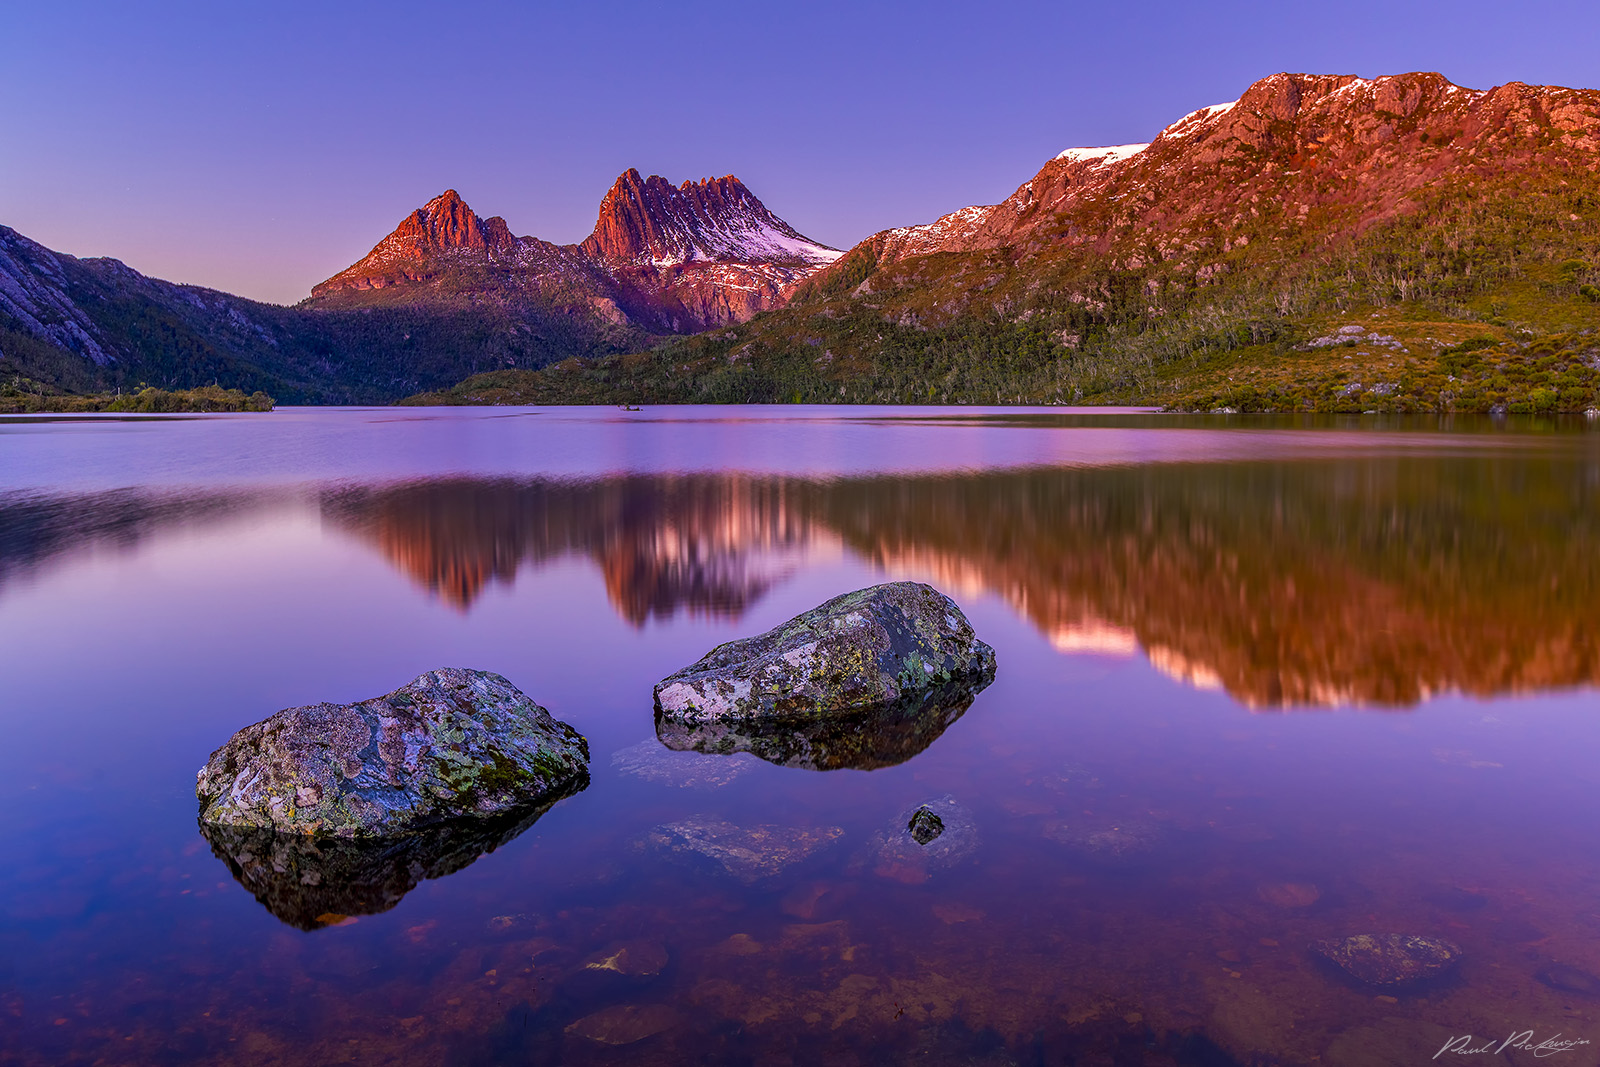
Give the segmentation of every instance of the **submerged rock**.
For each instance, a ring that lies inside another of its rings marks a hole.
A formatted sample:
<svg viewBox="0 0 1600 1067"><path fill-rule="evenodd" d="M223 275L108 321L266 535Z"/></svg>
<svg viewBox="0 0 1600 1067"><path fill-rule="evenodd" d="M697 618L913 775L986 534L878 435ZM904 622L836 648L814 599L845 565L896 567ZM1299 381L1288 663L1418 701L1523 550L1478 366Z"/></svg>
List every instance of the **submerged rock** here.
<svg viewBox="0 0 1600 1067"><path fill-rule="evenodd" d="M1321 891L1317 886L1307 883L1279 882L1261 884L1257 889L1257 896L1264 902L1283 909L1294 909L1309 908L1321 899Z"/></svg>
<svg viewBox="0 0 1600 1067"><path fill-rule="evenodd" d="M200 830L216 856L228 865L235 879L277 918L290 925L308 931L343 923L348 917L381 913L392 908L421 881L452 874L524 832L548 809L547 805L492 819L457 820L416 833L373 840L316 837L257 828L200 823Z"/></svg>
<svg viewBox="0 0 1600 1067"><path fill-rule="evenodd" d="M1373 986L1396 987L1409 985L1437 977L1455 965L1462 954L1461 948L1449 941L1412 935L1388 934L1361 934L1341 939L1313 942L1310 949L1331 961L1356 979Z"/></svg>
<svg viewBox="0 0 1600 1067"><path fill-rule="evenodd" d="M610 972L629 977L651 977L659 974L666 967L669 957L666 949L659 941L640 940L613 946L590 957L584 965L586 971Z"/></svg>
<svg viewBox="0 0 1600 1067"><path fill-rule="evenodd" d="M710 862L747 884L773 876L832 845L844 833L840 827L794 827L763 825L746 828L721 820L697 817L659 826L649 838L656 847L671 853L696 857Z"/></svg>
<svg viewBox="0 0 1600 1067"><path fill-rule="evenodd" d="M657 715L656 726L658 741L669 749L711 754L708 758L748 752L776 765L814 770L873 769L900 764L924 750L970 707L978 691L992 679L992 673L986 677L954 679L939 686L913 691L890 703L814 717L776 716L764 719L722 719L689 721Z"/></svg>
<svg viewBox="0 0 1600 1067"><path fill-rule="evenodd" d="M656 717L683 723L735 722L768 719L807 720L896 703L903 698L959 679L987 684L994 672L994 649L977 639L959 606L932 587L914 582L894 582L841 595L761 635L720 645L698 662L662 680L655 688Z"/></svg>
<svg viewBox="0 0 1600 1067"><path fill-rule="evenodd" d="M1588 972L1566 964L1554 963L1535 974L1536 980L1550 988L1563 992L1574 993L1593 998L1600 998L1600 977Z"/></svg>
<svg viewBox="0 0 1600 1067"><path fill-rule="evenodd" d="M1158 824L1143 819L1127 819L1109 823L1104 821L1086 822L1057 822L1046 825L1045 836L1069 847L1085 858L1104 864L1123 865L1135 863L1155 853L1168 837L1167 831Z"/></svg>
<svg viewBox="0 0 1600 1067"><path fill-rule="evenodd" d="M678 750L656 738L649 738L639 743L613 752L612 765L622 773L647 781L684 788L711 789L726 785L758 764L755 759L745 756L730 758Z"/></svg>
<svg viewBox="0 0 1600 1067"><path fill-rule="evenodd" d="M620 1046L633 1044L672 1028L682 1020L674 1009L664 1004L641 1005L616 1005L602 1009L567 1026L565 1031L605 1045Z"/></svg>
<svg viewBox="0 0 1600 1067"><path fill-rule="evenodd" d="M344 838L385 837L413 832L444 821L505 815L579 791L588 784L588 744L573 728L557 720L500 675L482 671L448 668L429 672L389 694L350 705L321 704L284 710L237 733L211 756L196 778L201 823L240 828L268 828L284 833Z"/></svg>

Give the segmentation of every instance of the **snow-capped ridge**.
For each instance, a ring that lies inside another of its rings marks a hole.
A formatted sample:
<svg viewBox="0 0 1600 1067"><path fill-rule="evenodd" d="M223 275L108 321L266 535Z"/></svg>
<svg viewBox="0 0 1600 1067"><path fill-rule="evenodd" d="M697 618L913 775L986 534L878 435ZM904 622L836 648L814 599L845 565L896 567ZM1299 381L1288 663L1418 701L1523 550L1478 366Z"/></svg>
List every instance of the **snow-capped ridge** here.
<svg viewBox="0 0 1600 1067"><path fill-rule="evenodd" d="M1069 148L1056 155L1054 159L1076 162L1091 162L1097 165L1107 165L1123 161L1142 152L1149 147L1149 143L1142 143L1114 146Z"/></svg>
<svg viewBox="0 0 1600 1067"><path fill-rule="evenodd" d="M1232 101L1199 108L1191 112L1164 128L1159 136L1168 136L1178 132L1190 132L1189 127L1195 127L1219 118L1234 109L1240 101L1236 99Z"/></svg>

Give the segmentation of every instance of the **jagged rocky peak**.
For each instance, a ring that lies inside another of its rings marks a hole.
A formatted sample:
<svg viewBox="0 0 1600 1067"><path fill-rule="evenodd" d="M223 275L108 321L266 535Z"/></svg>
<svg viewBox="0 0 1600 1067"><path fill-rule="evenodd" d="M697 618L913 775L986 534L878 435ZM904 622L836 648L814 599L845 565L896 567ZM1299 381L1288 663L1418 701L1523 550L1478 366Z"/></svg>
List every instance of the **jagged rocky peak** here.
<svg viewBox="0 0 1600 1067"><path fill-rule="evenodd" d="M505 221L498 216L485 219L478 217L454 189L450 188L413 213L398 227L393 236L402 236L416 240L420 251L445 252L462 249L481 252L509 252L515 248L516 240Z"/></svg>
<svg viewBox="0 0 1600 1067"><path fill-rule="evenodd" d="M585 255L609 264L665 267L696 261L711 262L819 264L833 261L842 253L805 237L769 210L738 178L731 175L674 185L658 175L642 178L637 170L629 169L618 178L602 201L593 233L579 246Z"/></svg>
<svg viewBox="0 0 1600 1067"><path fill-rule="evenodd" d="M489 262L517 255L521 243L501 217L479 218L456 190L450 188L404 218L394 231L377 244L363 259L312 289L313 297L341 289L377 289L403 281L416 281L427 275L441 260L475 259Z"/></svg>
<svg viewBox="0 0 1600 1067"><path fill-rule="evenodd" d="M515 237L501 218L480 219L454 190L447 191L412 213L362 260L312 289L312 295L349 308L370 300L372 291L401 286L378 300L467 301L486 295L517 302L545 292L580 313L661 332L684 332L747 319L758 312L784 303L792 285L841 256L841 252L810 240L774 214L733 175L674 185L659 176L644 178L632 168L618 179L603 201L594 231L582 244L558 246L531 236ZM455 270L460 267L495 267L493 271Z"/></svg>

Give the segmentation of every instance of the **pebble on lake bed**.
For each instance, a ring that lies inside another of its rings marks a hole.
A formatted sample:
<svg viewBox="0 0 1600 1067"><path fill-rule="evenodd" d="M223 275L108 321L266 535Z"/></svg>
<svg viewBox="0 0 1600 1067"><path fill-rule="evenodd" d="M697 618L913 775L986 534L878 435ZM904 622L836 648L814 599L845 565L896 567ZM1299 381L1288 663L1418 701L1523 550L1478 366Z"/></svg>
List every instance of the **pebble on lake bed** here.
<svg viewBox="0 0 1600 1067"><path fill-rule="evenodd" d="M1379 987L1403 987L1440 976L1455 965L1463 953L1460 947L1446 940L1413 935L1389 934L1361 934L1339 939L1312 942L1310 948L1362 982Z"/></svg>

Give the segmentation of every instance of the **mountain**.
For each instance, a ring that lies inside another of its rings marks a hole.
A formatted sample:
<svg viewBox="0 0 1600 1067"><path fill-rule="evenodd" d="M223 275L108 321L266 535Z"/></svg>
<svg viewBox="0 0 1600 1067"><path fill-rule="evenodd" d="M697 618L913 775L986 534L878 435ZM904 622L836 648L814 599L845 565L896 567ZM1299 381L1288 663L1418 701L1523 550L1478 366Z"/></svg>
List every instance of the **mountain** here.
<svg viewBox="0 0 1600 1067"><path fill-rule="evenodd" d="M1600 404L1600 356L1591 334L1600 320L1600 91L1512 83L1485 91L1459 87L1435 72L1375 78L1281 73L1252 84L1236 101L1193 110L1143 144L1062 151L1000 204L962 208L931 223L879 232L795 286L789 305L743 326L674 343L627 367L604 359L539 375L495 376L433 398L693 400L1151 402L1202 408L1320 410L1582 410Z"/></svg>
<svg viewBox="0 0 1600 1067"><path fill-rule="evenodd" d="M310 307L337 308L407 304L434 306L493 304L510 307L531 301L560 304L570 313L588 311L616 325L632 324L657 333L681 333L744 320L785 302L789 288L842 254L805 237L773 213L733 175L674 186L659 176L644 178L631 169L619 177L601 203L594 231L578 245L557 245L532 237L514 237L503 218L479 218L452 189L412 213L362 260L313 288Z"/></svg>
<svg viewBox="0 0 1600 1067"><path fill-rule="evenodd" d="M492 369L538 368L567 358L641 351L668 334L739 321L783 302L792 286L841 254L806 238L772 213L734 176L675 185L629 170L604 198L594 233L580 245L561 246L513 234L503 218L481 218L451 189L411 214L361 261L315 287L311 298L290 309L211 290L148 278L115 259L80 259L51 250L8 228L0 226L0 390L89 392L151 385L186 389L213 383L269 393L284 403L385 403Z"/></svg>
<svg viewBox="0 0 1600 1067"><path fill-rule="evenodd" d="M141 382L176 390L218 383L248 391L263 390L284 403L386 403L422 389L437 388L493 367L538 366L571 356L635 350L651 341L649 333L610 324L589 314L573 315L556 303L468 307L288 308L255 302L213 290L148 278L115 259L80 259L51 250L9 228L0 226L0 390L90 392L136 388Z"/></svg>

